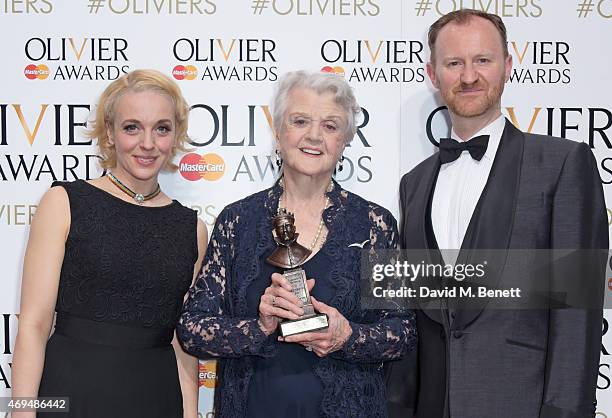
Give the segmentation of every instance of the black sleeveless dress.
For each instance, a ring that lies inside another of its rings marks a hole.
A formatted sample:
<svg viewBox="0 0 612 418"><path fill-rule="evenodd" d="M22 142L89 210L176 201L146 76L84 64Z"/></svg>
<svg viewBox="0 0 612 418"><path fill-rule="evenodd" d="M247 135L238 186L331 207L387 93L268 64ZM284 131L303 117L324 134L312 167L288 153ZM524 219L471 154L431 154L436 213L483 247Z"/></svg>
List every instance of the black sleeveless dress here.
<svg viewBox="0 0 612 418"><path fill-rule="evenodd" d="M171 343L182 305L183 298L190 285L197 256L197 213L175 201L164 207L144 207L126 202L81 180L69 183L53 183L66 189L70 202L71 224L66 243L56 306L56 328L47 345L44 368L38 397L53 396L69 397L69 412L61 417L113 417L182 418L182 400L175 356ZM38 413L39 417L55 417L54 413Z"/></svg>

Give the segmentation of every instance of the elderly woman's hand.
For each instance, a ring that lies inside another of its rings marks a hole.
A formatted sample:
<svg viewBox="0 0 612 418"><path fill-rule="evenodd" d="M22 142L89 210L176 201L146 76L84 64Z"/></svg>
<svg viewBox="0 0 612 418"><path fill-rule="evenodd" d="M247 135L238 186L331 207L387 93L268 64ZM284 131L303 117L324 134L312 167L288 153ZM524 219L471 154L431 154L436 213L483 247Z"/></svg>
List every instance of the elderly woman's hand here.
<svg viewBox="0 0 612 418"><path fill-rule="evenodd" d="M329 325L327 329L322 331L310 332L289 336L283 339L286 342L294 342L305 346L307 350L312 351L319 357L323 357L342 348L343 346L350 337L352 333L352 329L348 320L336 309L316 300L315 298L311 296L311 302L316 311L327 314Z"/></svg>
<svg viewBox="0 0 612 418"><path fill-rule="evenodd" d="M272 334L276 329L281 319L297 319L305 313L302 307L302 302L293 294L291 285L283 275L274 272L271 277L271 284L260 298L259 311L259 326L266 335ZM314 285L314 280L307 280L308 291L310 291Z"/></svg>

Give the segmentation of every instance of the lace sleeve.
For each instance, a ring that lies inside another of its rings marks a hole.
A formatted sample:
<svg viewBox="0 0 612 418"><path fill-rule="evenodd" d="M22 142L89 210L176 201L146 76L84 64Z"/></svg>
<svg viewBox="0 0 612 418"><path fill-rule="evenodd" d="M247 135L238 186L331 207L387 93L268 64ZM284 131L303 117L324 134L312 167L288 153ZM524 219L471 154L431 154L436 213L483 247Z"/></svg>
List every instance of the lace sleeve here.
<svg viewBox="0 0 612 418"><path fill-rule="evenodd" d="M226 207L220 214L213 230L203 265L195 284L189 291L177 328L177 333L186 351L201 358L213 357L228 358L235 358L247 355L257 355L265 357L273 355L272 344L265 344L269 339L258 326L257 318L236 318L229 314L231 302L228 296L229 285L226 278L231 277L233 245L240 216L230 214Z"/></svg>
<svg viewBox="0 0 612 418"><path fill-rule="evenodd" d="M331 354L333 357L349 361L360 362L379 362L396 359L415 348L417 336L416 331L416 317L414 311L400 308L394 310L362 310L360 317L357 321L349 321L353 332L342 349ZM372 249L398 249L398 234L396 221L392 215L384 209L375 206L370 208L369 218L371 223L370 238Z"/></svg>

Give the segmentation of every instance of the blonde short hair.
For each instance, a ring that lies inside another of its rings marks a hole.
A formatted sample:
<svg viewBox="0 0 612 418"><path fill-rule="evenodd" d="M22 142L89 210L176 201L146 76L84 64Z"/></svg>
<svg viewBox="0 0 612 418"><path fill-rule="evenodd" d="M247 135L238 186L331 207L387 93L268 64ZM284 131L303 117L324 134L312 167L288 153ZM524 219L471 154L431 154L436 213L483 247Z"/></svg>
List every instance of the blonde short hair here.
<svg viewBox="0 0 612 418"><path fill-rule="evenodd" d="M127 93L132 92L152 91L169 96L174 106L176 127L175 132L175 143L171 155L163 169L174 172L178 167L171 162L178 151L186 152L189 138L187 134L189 112L190 108L183 96L178 85L167 76L156 70L147 69L133 71L122 76L114 81L104 90L99 99L92 128L87 131L87 136L97 140L98 153L101 158L101 167L107 169L116 166L116 157L115 148L111 145L107 131L112 127L114 122L116 105L119 99Z"/></svg>

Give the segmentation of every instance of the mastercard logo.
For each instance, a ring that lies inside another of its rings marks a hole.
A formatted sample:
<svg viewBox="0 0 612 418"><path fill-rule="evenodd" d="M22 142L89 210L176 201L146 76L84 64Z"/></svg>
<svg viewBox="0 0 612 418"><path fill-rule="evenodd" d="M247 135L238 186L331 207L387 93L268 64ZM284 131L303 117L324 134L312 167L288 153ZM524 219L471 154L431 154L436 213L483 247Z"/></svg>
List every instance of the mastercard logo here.
<svg viewBox="0 0 612 418"><path fill-rule="evenodd" d="M206 154L201 156L194 153L189 153L183 156L179 164L179 171L185 180L194 181L202 179L210 181L215 181L221 178L225 172L225 163L222 157L213 153Z"/></svg>
<svg viewBox="0 0 612 418"><path fill-rule="evenodd" d="M50 72L49 69L46 65L42 64L38 65L31 64L25 67L24 72L25 77L31 80L38 79L43 80L49 77Z"/></svg>
<svg viewBox="0 0 612 418"><path fill-rule="evenodd" d="M216 361L205 361L199 363L199 375L198 373L199 387L203 386L212 389L216 387L217 379L217 375L216 371L217 369L217 365Z"/></svg>
<svg viewBox="0 0 612 418"><path fill-rule="evenodd" d="M343 67L339 66L332 67L330 66L325 66L321 68L321 72L331 73L344 77L345 75L345 71Z"/></svg>
<svg viewBox="0 0 612 418"><path fill-rule="evenodd" d="M196 78L198 72L196 67L191 65L184 66L182 65L178 65L174 67L172 73L173 77L178 80L192 80Z"/></svg>

